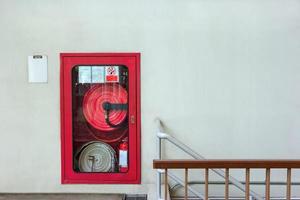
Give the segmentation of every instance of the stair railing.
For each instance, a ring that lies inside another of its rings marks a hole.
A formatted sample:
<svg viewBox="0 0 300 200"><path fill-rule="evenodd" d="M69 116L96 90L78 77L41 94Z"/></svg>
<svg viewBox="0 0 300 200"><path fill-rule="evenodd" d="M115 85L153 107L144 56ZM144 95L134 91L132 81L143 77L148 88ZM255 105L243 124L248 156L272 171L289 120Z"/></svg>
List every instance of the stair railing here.
<svg viewBox="0 0 300 200"><path fill-rule="evenodd" d="M270 200L270 189L271 181L270 183L271 173L271 169L287 169L286 192L286 198L284 199L291 200L291 172L292 168L300 168L300 160L153 160L153 167L156 169L164 169L165 173L164 177L165 181L165 192L167 192L168 174L168 169L185 169L184 194L184 199L187 200L188 198L188 169L205 169L205 194L204 199L207 200L209 199L209 170L218 168L222 168L226 169L225 186L225 200L229 200L229 169L245 169L246 174L245 175L246 179L245 186L245 200L250 200L250 169L266 169L265 194L265 199Z"/></svg>
<svg viewBox="0 0 300 200"><path fill-rule="evenodd" d="M187 184L187 167L185 172L186 174L184 182L178 177L174 174L168 171L166 167L161 167L162 157L162 140L166 140L168 141L189 155L195 159L200 163L202 162L209 161L186 145L180 141L165 132L161 121L162 120L156 119L157 127L157 159L154 163L154 166L157 170L157 196L158 200L162 200L162 192L161 188L162 178L162 173L165 173L164 180L165 178L165 189L167 189L167 176L172 179L176 182L184 187L187 195L187 190L202 199L208 200L208 188L208 169L211 168L210 170L214 172L225 180L225 188L227 188L225 192L225 199L228 199L228 185L230 184L234 186L240 190L245 193L245 196L251 198L259 200L264 200L264 198L260 195L251 190L250 191L249 182L250 171L250 167L245 166L246 172L246 181L245 185L241 182L233 177L229 175L229 168L235 168L235 166L229 167L225 171L217 168L226 168L224 167L208 167L210 166L200 167L199 166L196 168L202 168L206 169L206 175L205 188L206 194L202 194L191 187ZM291 177L291 171L290 166L287 166L287 178L288 176L287 185L287 199L290 199ZM269 194L270 182L270 168L266 168L266 194ZM294 163L294 168L300 168L300 162L292 160L290 164ZM270 199L270 196L266 196L265 199ZM275 163L268 163L271 164L277 165ZM275 168L273 165L269 167ZM218 163L221 164L222 160ZM223 160L224 162L227 160ZM156 164L159 163L159 165Z"/></svg>

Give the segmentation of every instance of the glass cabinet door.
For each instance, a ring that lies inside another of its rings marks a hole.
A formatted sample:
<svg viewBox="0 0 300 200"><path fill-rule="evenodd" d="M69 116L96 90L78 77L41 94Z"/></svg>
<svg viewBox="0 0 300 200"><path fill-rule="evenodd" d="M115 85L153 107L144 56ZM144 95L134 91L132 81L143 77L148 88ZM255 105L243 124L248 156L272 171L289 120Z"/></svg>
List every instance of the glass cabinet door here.
<svg viewBox="0 0 300 200"><path fill-rule="evenodd" d="M123 65L78 65L72 68L72 130L73 162L73 170L78 173L123 173L127 172L130 163L128 161L128 140L129 142L128 115L129 90L128 81L128 68Z"/></svg>

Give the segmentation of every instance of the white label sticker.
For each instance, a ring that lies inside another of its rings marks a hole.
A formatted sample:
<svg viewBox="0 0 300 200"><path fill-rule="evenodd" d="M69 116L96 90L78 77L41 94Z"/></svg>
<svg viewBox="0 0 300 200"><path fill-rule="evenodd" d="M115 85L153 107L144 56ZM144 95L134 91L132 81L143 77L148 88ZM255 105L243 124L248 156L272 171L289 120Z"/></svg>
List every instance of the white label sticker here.
<svg viewBox="0 0 300 200"><path fill-rule="evenodd" d="M127 151L121 150L119 152L119 166L126 167L127 167L128 163L127 162Z"/></svg>
<svg viewBox="0 0 300 200"><path fill-rule="evenodd" d="M78 78L78 82L81 83L91 83L91 67L89 66L81 66L79 67Z"/></svg>
<svg viewBox="0 0 300 200"><path fill-rule="evenodd" d="M92 69L92 83L104 83L104 82L105 77L104 79L105 74L104 76L105 70L104 72L104 67L98 66L93 66Z"/></svg>

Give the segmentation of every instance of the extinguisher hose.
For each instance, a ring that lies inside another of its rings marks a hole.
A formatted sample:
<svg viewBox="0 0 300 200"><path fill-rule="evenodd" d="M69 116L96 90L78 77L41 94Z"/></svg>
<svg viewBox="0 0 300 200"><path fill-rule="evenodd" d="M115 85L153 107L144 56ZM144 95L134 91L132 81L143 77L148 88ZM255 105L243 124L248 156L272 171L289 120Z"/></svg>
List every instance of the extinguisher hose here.
<svg viewBox="0 0 300 200"><path fill-rule="evenodd" d="M117 124L113 124L111 123L109 118L109 114L111 110L126 110L128 109L128 105L126 104L113 104L108 102L104 102L102 105L103 108L105 112L104 111L105 122L111 127L117 128L118 127L123 126L124 122L127 120L127 116L121 123Z"/></svg>

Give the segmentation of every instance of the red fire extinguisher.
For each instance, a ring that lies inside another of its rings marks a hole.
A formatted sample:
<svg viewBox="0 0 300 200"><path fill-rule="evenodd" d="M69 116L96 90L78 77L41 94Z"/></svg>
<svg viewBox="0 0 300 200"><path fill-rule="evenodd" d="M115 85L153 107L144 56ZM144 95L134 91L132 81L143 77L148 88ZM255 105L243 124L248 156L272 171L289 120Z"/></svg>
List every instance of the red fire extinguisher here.
<svg viewBox="0 0 300 200"><path fill-rule="evenodd" d="M123 139L119 146L119 172L127 172L128 170L128 138L124 138L126 139Z"/></svg>

